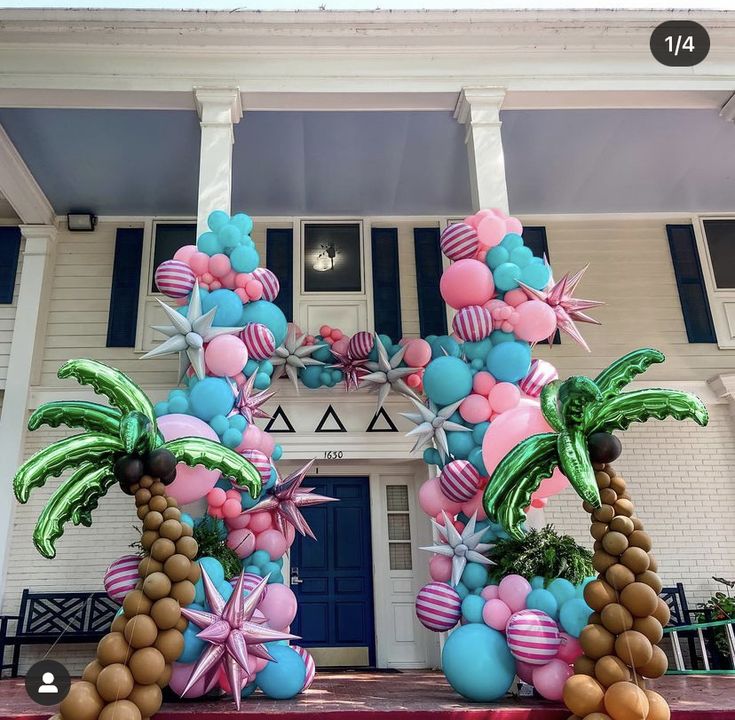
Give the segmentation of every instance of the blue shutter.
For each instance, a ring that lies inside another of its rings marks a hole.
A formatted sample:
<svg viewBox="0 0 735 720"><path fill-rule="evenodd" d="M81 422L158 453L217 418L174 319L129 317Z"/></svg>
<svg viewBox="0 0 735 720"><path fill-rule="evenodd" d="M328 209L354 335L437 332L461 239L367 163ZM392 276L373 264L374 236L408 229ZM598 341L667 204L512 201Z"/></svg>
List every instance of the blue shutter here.
<svg viewBox="0 0 735 720"><path fill-rule="evenodd" d="M716 337L701 267L693 226L688 224L666 226L672 260L687 336L690 343L716 343Z"/></svg>
<svg viewBox="0 0 735 720"><path fill-rule="evenodd" d="M141 264L143 244L143 228L121 228L117 230L108 321L107 347L135 347L137 318L141 276Z"/></svg>
<svg viewBox="0 0 735 720"><path fill-rule="evenodd" d="M442 256L439 244L440 233L438 228L414 228L414 237L418 304L420 327L420 335L424 338L431 335L447 335L447 329L446 308L439 289L439 281L443 271Z"/></svg>
<svg viewBox="0 0 735 720"><path fill-rule="evenodd" d="M375 332L388 335L395 341L402 337L401 310L398 247L398 237L396 228L372 228L372 267L374 318Z"/></svg>
<svg viewBox="0 0 735 720"><path fill-rule="evenodd" d="M535 257L545 258L550 261L546 231L544 226L535 226L531 227L523 227L523 236L524 244L530 249ZM552 343L556 345L561 344L561 338L560 333L557 329Z"/></svg>
<svg viewBox="0 0 735 720"><path fill-rule="evenodd" d="M293 230L289 228L268 228L266 238L266 267L272 271L279 280L280 288L279 293L274 302L281 310L290 323L293 318Z"/></svg>
<svg viewBox="0 0 735 720"><path fill-rule="evenodd" d="M0 304L11 304L13 300L20 249L21 239L21 235L20 228L8 226L6 227L0 227Z"/></svg>

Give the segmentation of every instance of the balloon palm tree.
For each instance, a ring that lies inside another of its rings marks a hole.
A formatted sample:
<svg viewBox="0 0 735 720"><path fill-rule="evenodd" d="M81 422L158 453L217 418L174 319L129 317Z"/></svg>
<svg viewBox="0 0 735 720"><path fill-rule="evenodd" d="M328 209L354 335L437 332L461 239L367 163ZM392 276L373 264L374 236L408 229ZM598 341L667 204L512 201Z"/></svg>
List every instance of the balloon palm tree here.
<svg viewBox="0 0 735 720"><path fill-rule="evenodd" d="M585 587L585 599L594 612L579 638L584 654L575 663L575 674L565 684L564 699L570 710L578 717L604 712L611 717L620 717L621 707L625 717L634 720L665 716L668 709L662 697L645 688L645 678L660 677L667 669L666 655L657 645L670 616L667 605L658 597L661 587L655 559L649 552L653 543L636 516L623 478L609 465L620 455L622 447L612 430L626 430L632 423L672 417L678 420L691 419L703 427L708 421L708 412L700 399L686 392L661 389L622 390L634 377L665 358L661 352L651 349L638 349L617 360L594 379L578 376L546 385L541 395L541 411L554 432L532 435L512 449L497 466L483 495L486 514L499 520L514 537L523 537L522 523L533 492L559 466L583 501L583 508L592 515L591 534L595 540L593 564L599 576Z"/></svg>
<svg viewBox="0 0 735 720"><path fill-rule="evenodd" d="M117 480L124 492L133 496L144 531L140 542L146 553L138 567L140 582L123 600L123 613L115 618L110 631L98 644L97 658L86 667L81 682L75 683L60 709L63 720L82 720L113 717L117 720L135 720L152 716L161 705L161 691L171 674L171 665L183 651L183 631L187 626L180 609L193 601L200 570L193 561L199 551L190 526L182 522L176 500L168 495L165 487L175 480L177 462L219 471L255 498L261 491L261 478L255 467L238 453L208 439L189 437L165 442L158 429L151 401L124 373L98 362L84 359L67 361L58 371L59 378L74 378L108 398L112 407L81 401L44 403L29 418L28 426L31 431L44 425L80 428L86 432L58 441L36 453L20 467L14 479L14 491L19 502L26 503L32 490L71 467L75 471L52 495L39 517L32 537L39 552L47 558L55 557L55 544L68 522L89 526L99 501Z"/></svg>

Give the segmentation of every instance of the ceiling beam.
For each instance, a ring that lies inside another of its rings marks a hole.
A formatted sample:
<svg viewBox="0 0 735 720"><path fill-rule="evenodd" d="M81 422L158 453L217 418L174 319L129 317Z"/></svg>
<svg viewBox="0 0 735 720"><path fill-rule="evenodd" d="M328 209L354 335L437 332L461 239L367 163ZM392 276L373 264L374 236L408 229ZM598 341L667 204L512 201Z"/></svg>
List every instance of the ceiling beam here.
<svg viewBox="0 0 735 720"><path fill-rule="evenodd" d="M27 225L54 225L55 215L51 205L2 126L0 126L0 195L4 196L11 205L22 222Z"/></svg>

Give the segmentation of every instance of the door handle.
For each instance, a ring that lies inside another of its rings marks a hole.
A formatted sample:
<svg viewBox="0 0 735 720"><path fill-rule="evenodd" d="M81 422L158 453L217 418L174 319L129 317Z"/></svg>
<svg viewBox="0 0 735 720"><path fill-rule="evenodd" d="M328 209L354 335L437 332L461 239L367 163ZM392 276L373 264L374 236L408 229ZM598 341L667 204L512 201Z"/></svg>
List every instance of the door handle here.
<svg viewBox="0 0 735 720"><path fill-rule="evenodd" d="M290 585L296 585L301 584L304 582L299 576L297 567L291 567Z"/></svg>

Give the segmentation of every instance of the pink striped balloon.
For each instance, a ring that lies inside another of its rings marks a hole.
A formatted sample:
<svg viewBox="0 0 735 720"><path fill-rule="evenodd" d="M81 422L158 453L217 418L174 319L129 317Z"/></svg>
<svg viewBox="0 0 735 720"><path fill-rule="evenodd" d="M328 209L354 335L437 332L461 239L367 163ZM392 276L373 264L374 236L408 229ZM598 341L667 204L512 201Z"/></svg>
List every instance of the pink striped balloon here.
<svg viewBox="0 0 735 720"><path fill-rule="evenodd" d="M315 677L315 672L316 672L314 659L306 649L300 646L295 645L291 645L291 648L297 652L304 662L306 669L306 677L301 692L306 691L312 683Z"/></svg>
<svg viewBox="0 0 735 720"><path fill-rule="evenodd" d="M169 297L176 298L186 297L192 290L195 284L196 279L193 270L185 263L178 260L168 260L161 263L156 269L154 277L156 285L161 292Z"/></svg>
<svg viewBox="0 0 735 720"><path fill-rule="evenodd" d="M374 345L374 338L372 333L365 331L358 332L350 338L348 346L348 354L353 359L363 359L367 357L372 350Z"/></svg>
<svg viewBox="0 0 735 720"><path fill-rule="evenodd" d="M240 335L248 351L250 357L258 361L269 359L275 351L275 339L272 332L265 325L258 323L248 323Z"/></svg>
<svg viewBox="0 0 735 720"><path fill-rule="evenodd" d="M552 364L545 360L537 359L532 362L530 368L529 373L519 382L519 387L523 392L532 397L539 397L545 385L559 378L556 368Z"/></svg>
<svg viewBox="0 0 735 720"><path fill-rule="evenodd" d="M245 573L244 578L243 593L249 593L254 589L262 579L262 577L254 573ZM234 587L239 579L239 575L229 580L230 585Z"/></svg>
<svg viewBox="0 0 735 720"><path fill-rule="evenodd" d="M260 281L263 287L263 299L272 302L275 300L280 290L280 284L278 279L274 273L267 268L256 268L251 274L254 279Z"/></svg>
<svg viewBox="0 0 735 720"><path fill-rule="evenodd" d="M473 257L478 249L479 242L476 230L469 225L464 223L457 223L447 227L442 233L440 239L440 248L445 255L452 260L458 260Z"/></svg>
<svg viewBox="0 0 735 720"><path fill-rule="evenodd" d="M111 599L121 605L126 594L135 588L135 586L140 579L138 572L138 568L141 558L135 555L125 555L111 563L105 572L103 580L103 585L106 592Z"/></svg>
<svg viewBox="0 0 735 720"><path fill-rule="evenodd" d="M269 458L261 451L253 449L247 449L240 453L242 456L253 464L260 475L263 483L267 483L270 478L271 472L271 463Z"/></svg>
<svg viewBox="0 0 735 720"><path fill-rule="evenodd" d="M539 610L527 609L514 613L510 618L506 626L506 637L508 646L512 654L517 660L533 665L544 665L554 658L558 653L561 643L561 636L556 622L547 614Z"/></svg>
<svg viewBox="0 0 735 720"><path fill-rule="evenodd" d="M461 617L461 600L455 589L446 583L440 582L431 582L423 587L419 592L416 599L416 614L419 620L426 628L438 632L446 631L454 627Z"/></svg>
<svg viewBox="0 0 735 720"><path fill-rule="evenodd" d="M488 337L492 331L493 327L492 315L488 309L478 305L471 305L461 309L455 316L453 320L453 329L457 336L464 341L477 342L482 340Z"/></svg>
<svg viewBox="0 0 735 720"><path fill-rule="evenodd" d="M445 497L454 502L463 503L471 499L477 491L480 475L476 468L468 460L453 460L444 467L439 478L440 488Z"/></svg>

